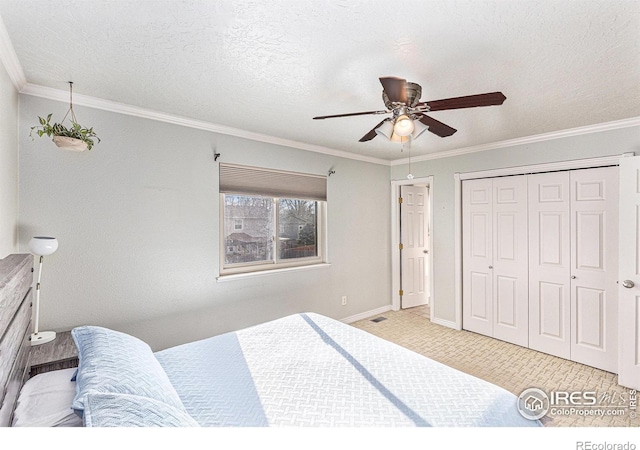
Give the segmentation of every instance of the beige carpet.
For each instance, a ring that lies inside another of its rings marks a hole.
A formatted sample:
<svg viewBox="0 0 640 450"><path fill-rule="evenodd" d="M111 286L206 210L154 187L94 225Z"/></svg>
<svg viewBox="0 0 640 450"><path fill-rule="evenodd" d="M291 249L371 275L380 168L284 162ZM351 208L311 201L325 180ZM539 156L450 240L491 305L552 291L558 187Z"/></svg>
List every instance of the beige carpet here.
<svg viewBox="0 0 640 450"><path fill-rule="evenodd" d="M603 426L614 427L640 426L640 418L633 418L629 406L629 390L617 385L617 375L467 331L459 331L430 323L428 307L419 307L397 312L392 311L353 323L354 326L457 369L500 386L518 396L526 388L536 387L548 393L552 391L591 391L597 394L597 408L610 415L612 411L624 411L624 415L593 416L573 414L548 414L542 421L547 426L599 427ZM376 323L370 320L379 317L387 319Z"/></svg>

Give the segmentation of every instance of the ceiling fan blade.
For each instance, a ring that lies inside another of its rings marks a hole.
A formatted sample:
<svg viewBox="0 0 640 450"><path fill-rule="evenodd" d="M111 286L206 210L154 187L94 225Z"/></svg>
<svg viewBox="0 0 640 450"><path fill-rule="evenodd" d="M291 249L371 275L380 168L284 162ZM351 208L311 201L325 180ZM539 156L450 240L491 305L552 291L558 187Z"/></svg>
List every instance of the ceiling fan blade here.
<svg viewBox="0 0 640 450"><path fill-rule="evenodd" d="M441 137L445 137L450 136L456 132L457 130L451 127L428 116L424 115L418 120L422 123L427 126L429 131Z"/></svg>
<svg viewBox="0 0 640 450"><path fill-rule="evenodd" d="M456 109L476 107L497 105L501 105L505 101L506 97L500 92L494 92L490 93L480 94L425 102L420 102L417 106L422 105L426 105L429 107L429 111L434 111Z"/></svg>
<svg viewBox="0 0 640 450"><path fill-rule="evenodd" d="M364 142L368 141L372 139L377 136L376 129L379 127L388 119L385 119L378 124L371 130L360 139L359 138L359 142Z"/></svg>
<svg viewBox="0 0 640 450"><path fill-rule="evenodd" d="M390 112L385 110L383 111L371 111L361 112L351 113L332 115L323 116L319 116L313 117L314 120L332 118L344 117L355 116L366 115L381 114L385 114Z"/></svg>
<svg viewBox="0 0 640 450"><path fill-rule="evenodd" d="M407 103L406 86L406 80L401 78L393 77L381 77L379 79L388 98L392 102Z"/></svg>

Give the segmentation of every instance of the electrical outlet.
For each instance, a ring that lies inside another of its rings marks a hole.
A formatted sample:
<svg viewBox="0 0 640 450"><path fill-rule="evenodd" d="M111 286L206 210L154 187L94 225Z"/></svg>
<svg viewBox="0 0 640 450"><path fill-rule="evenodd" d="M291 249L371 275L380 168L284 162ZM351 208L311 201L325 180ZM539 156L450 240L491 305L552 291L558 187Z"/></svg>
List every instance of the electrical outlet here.
<svg viewBox="0 0 640 450"><path fill-rule="evenodd" d="M342 303L343 307L345 305L347 305L347 296L342 296Z"/></svg>

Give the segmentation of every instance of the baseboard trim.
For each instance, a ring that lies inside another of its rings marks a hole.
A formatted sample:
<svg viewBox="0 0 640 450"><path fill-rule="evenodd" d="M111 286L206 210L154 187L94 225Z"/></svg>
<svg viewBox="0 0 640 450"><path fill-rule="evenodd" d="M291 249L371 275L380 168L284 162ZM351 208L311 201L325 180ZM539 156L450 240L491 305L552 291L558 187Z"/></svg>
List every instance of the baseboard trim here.
<svg viewBox="0 0 640 450"><path fill-rule="evenodd" d="M351 323L371 317L378 314L384 313L392 309L392 305L388 305L372 310L361 313L341 319L340 321L347 324Z"/></svg>
<svg viewBox="0 0 640 450"><path fill-rule="evenodd" d="M431 320L432 323L440 325L460 331L461 329L457 326L456 322L437 318L433 317Z"/></svg>

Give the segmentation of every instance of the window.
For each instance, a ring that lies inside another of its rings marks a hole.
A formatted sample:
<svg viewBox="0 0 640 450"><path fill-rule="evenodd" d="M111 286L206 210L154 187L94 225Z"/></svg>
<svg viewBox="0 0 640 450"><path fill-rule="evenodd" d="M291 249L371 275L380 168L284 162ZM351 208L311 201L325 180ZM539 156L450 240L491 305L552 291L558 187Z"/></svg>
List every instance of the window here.
<svg viewBox="0 0 640 450"><path fill-rule="evenodd" d="M325 233L323 224L326 205L326 177L220 164L221 215L221 275L260 271L288 267L316 264L324 262Z"/></svg>

